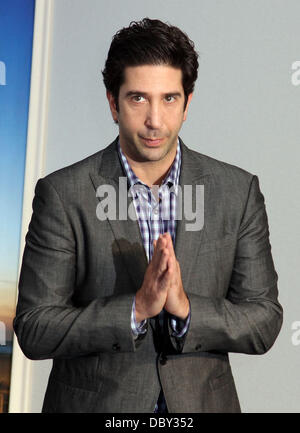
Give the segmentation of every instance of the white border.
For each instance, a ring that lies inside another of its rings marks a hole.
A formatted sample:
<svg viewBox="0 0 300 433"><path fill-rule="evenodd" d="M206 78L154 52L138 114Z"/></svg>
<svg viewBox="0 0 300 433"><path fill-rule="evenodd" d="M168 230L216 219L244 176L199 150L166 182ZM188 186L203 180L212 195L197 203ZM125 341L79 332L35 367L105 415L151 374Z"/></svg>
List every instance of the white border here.
<svg viewBox="0 0 300 433"><path fill-rule="evenodd" d="M48 91L52 25L53 7L53 0L36 0L35 5L33 46L29 111L26 158L23 203L23 207L19 262L20 266L25 244L25 236L27 232L32 212L32 202L34 195L34 190L37 180L44 175L44 159L45 143L47 135L48 101ZM26 358L21 351L15 336L14 335L13 348L11 379L9 405L9 412L16 413L30 413L31 403L32 361Z"/></svg>

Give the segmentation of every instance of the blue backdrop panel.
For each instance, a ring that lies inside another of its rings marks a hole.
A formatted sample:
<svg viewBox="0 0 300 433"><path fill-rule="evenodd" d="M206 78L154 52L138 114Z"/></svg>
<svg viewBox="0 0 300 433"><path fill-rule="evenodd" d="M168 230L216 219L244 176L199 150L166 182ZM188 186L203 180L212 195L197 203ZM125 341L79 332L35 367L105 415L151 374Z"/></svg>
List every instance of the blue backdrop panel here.
<svg viewBox="0 0 300 433"><path fill-rule="evenodd" d="M29 103L32 49L34 16L35 0L0 0L0 412L7 412L8 404L12 347L12 323L14 312L17 280L23 193Z"/></svg>

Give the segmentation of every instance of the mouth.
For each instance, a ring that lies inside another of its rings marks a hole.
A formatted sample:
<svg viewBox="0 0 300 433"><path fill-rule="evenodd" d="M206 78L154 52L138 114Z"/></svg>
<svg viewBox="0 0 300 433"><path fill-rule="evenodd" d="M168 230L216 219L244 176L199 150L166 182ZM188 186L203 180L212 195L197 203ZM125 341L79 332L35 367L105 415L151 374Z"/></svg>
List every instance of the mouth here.
<svg viewBox="0 0 300 433"><path fill-rule="evenodd" d="M154 138L156 139L144 137L140 137L145 144L150 147L156 147L160 145L164 139L162 138Z"/></svg>

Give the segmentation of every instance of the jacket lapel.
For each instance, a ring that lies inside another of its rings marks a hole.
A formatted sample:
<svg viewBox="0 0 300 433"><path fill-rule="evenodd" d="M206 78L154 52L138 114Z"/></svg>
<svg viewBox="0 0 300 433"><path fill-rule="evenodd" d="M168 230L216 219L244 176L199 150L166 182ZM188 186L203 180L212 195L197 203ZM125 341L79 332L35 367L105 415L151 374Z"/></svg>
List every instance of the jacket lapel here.
<svg viewBox="0 0 300 433"><path fill-rule="evenodd" d="M128 207L133 208L132 197L124 197L128 192L128 186L125 174L122 169L117 150L117 139L106 148L102 154L99 171L89 173L96 192L99 187L104 185L108 185L112 187L116 193L116 198L115 202L116 208L116 218L107 218L113 232L127 269L134 283L136 290L141 287L146 269L148 264L139 228L138 222L128 217L121 220L119 219L120 211L120 202L127 200ZM123 178L123 187L119 188L120 183L119 178ZM122 213L124 210L124 206L122 206Z"/></svg>
<svg viewBox="0 0 300 433"><path fill-rule="evenodd" d="M183 195L183 200L192 203L193 210L197 212L197 216L204 224L204 206L205 202L208 198L210 183L210 178L209 174L206 170L203 160L196 154L185 146L183 142L180 140L182 152L182 159L181 172L179 182ZM188 291L189 280L195 268L195 264L202 239L203 229L201 224L200 229L195 230L191 230L193 223L190 219L189 215L184 210L184 206L182 206L182 218L177 221L177 225L175 247L175 252L177 259L180 263L181 275L184 288ZM192 197L186 197L190 190L192 193ZM184 188L189 185L191 187Z"/></svg>

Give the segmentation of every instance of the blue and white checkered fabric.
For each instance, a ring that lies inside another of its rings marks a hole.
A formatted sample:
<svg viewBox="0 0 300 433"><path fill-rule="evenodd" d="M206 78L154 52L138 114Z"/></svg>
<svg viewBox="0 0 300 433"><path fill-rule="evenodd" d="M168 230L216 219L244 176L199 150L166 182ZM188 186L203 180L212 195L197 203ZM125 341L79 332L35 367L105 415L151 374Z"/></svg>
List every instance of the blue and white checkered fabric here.
<svg viewBox="0 0 300 433"><path fill-rule="evenodd" d="M174 247L175 245L176 229L176 210L180 170L181 164L181 151L179 141L178 142L176 155L174 161L161 185L155 185L150 188L136 176L131 167L118 142L118 150L123 167L129 182L130 191L132 196L137 219L139 224L142 240L149 263L153 254L153 241L158 239L159 235L168 232L170 233ZM135 301L133 305L131 319L131 327L133 332L136 337L141 333L145 333L147 320L137 323L135 317ZM171 319L171 326L177 338L184 335L189 325L190 315L183 326L179 327L176 319Z"/></svg>

